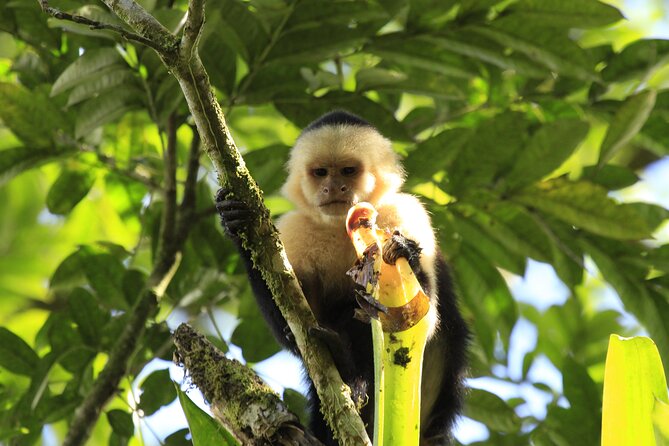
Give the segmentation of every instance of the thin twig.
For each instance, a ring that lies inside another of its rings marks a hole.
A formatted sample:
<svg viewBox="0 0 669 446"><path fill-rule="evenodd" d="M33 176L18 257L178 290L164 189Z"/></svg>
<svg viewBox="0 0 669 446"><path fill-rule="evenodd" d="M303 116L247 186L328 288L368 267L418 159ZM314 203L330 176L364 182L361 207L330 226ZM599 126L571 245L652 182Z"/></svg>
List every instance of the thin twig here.
<svg viewBox="0 0 669 446"><path fill-rule="evenodd" d="M120 26L111 24L104 23L79 15L68 13L52 7L48 5L48 0L38 0L43 11L54 18L89 26L90 29L97 30L109 30L118 34L122 37L128 40L137 42L157 50L161 49L153 41L142 36L131 32Z"/></svg>

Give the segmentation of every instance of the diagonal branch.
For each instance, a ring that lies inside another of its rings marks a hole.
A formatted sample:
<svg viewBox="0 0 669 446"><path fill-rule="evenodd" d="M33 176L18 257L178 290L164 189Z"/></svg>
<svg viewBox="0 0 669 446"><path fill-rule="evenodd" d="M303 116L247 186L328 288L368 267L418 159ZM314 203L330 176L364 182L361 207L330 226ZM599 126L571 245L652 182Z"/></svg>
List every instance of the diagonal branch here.
<svg viewBox="0 0 669 446"><path fill-rule="evenodd" d="M204 17L204 0L191 0L187 29L182 40L171 34L145 10L133 0L102 0L112 11L140 35L153 41L151 47L155 49L169 70L176 78L186 99L206 151L218 173L220 182L248 204L256 219L243 236L243 246L251 252L254 263L261 272L293 334L296 343L321 401L325 417L342 445L371 445L362 421L350 396L350 390L341 379L327 347L319 340L309 335L309 331L318 325L289 262L275 227L262 200L262 193L246 168L227 126L221 109L214 95L208 76L197 51L197 40ZM91 417L80 419L76 416L71 425L82 424L85 431L89 430L111 395L106 398L99 398L97 410ZM150 284L157 288L157 281L169 276L170 271L163 266L175 264L159 260L150 279ZM124 370L132 350L127 348L125 356L110 358L122 362ZM105 385L113 391L119 382L111 380L111 384L96 382L95 388ZM81 406L90 405L90 394ZM77 445L82 443L71 442L67 445ZM139 327L140 333L144 329L143 325ZM176 256L178 252L167 252Z"/></svg>

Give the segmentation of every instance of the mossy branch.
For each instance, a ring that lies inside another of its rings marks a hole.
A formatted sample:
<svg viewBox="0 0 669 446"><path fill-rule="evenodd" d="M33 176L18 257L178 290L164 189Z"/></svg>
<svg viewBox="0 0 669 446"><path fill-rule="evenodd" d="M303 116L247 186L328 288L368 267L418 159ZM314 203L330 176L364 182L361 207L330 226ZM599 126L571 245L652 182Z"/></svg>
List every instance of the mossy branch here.
<svg viewBox="0 0 669 446"><path fill-rule="evenodd" d="M175 355L175 363L184 366L192 383L198 387L208 402L215 417L245 445L278 445L317 446L322 444L303 427L296 416L288 410L277 394L270 388L249 368L234 360L227 358L211 343L187 324L181 324L174 333Z"/></svg>

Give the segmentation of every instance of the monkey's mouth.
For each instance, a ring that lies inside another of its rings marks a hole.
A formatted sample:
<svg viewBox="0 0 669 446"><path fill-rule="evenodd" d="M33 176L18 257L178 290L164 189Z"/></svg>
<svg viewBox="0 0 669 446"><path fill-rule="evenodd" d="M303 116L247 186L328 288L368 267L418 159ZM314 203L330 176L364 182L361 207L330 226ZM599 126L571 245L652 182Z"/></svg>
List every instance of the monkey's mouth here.
<svg viewBox="0 0 669 446"><path fill-rule="evenodd" d="M343 205L352 206L353 202L346 200L332 200L320 204L319 206L322 207L326 207L336 205Z"/></svg>

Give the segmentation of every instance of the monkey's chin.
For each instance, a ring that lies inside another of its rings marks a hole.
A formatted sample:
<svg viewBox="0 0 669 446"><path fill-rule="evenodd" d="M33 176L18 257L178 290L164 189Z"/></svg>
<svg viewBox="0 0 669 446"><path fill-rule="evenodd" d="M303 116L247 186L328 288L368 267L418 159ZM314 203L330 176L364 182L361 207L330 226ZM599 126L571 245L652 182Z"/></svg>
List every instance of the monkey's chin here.
<svg viewBox="0 0 669 446"><path fill-rule="evenodd" d="M336 225L338 224L343 226L349 209L354 203L346 201L338 201L319 205L318 207L318 211L320 218L324 223Z"/></svg>

